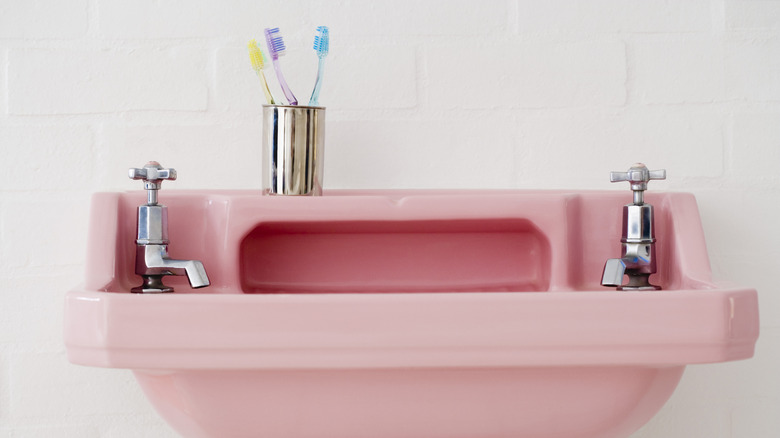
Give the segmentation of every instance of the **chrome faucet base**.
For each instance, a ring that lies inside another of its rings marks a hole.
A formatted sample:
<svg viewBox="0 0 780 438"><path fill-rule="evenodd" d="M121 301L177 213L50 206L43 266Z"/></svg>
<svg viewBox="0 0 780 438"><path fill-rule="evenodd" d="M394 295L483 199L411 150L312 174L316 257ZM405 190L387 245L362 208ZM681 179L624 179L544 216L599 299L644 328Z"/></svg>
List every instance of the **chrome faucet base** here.
<svg viewBox="0 0 780 438"><path fill-rule="evenodd" d="M165 286L162 281L162 275L150 275L146 276L142 276L143 280L143 285L135 287L131 289L131 293L170 293L174 291L173 287Z"/></svg>
<svg viewBox="0 0 780 438"><path fill-rule="evenodd" d="M632 275L628 275L629 282L627 284L616 287L618 291L640 291L663 290L660 286L650 284L649 279L650 274L636 274Z"/></svg>

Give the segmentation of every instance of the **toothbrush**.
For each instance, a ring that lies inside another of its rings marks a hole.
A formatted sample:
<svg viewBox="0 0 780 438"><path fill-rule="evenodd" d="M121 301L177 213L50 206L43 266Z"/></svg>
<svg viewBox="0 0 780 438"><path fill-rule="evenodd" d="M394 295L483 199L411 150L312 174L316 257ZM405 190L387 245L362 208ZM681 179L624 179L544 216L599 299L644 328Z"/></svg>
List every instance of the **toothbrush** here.
<svg viewBox="0 0 780 438"><path fill-rule="evenodd" d="M315 37L313 47L319 59L317 75L314 88L309 102L309 106L318 106L319 102L318 101L323 78L324 68L324 62L329 50L329 30L327 26L320 26L316 28L318 33Z"/></svg>
<svg viewBox="0 0 780 438"><path fill-rule="evenodd" d="M297 100L284 79L279 62L279 57L285 54L285 46L279 28L275 28L271 29L267 28L264 31L268 48L274 67L278 81L287 100L290 105L297 105Z"/></svg>
<svg viewBox="0 0 780 438"><path fill-rule="evenodd" d="M253 39L249 41L248 46L249 54L252 67L260 79L262 85L266 100L270 104L277 104L273 97L268 86L263 70L267 67L262 50L258 46L256 40Z"/></svg>

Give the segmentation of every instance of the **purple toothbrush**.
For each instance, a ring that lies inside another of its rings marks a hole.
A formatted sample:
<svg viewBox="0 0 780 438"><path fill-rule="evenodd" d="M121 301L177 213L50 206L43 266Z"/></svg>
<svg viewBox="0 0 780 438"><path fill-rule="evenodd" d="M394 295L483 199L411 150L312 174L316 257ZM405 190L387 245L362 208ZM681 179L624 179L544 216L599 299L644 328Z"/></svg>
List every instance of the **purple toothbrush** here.
<svg viewBox="0 0 780 438"><path fill-rule="evenodd" d="M274 67L278 81L287 100L290 105L297 105L298 101L287 84L282 73L278 59L285 53L285 46L279 28L275 28L271 29L267 28L264 31L268 48Z"/></svg>

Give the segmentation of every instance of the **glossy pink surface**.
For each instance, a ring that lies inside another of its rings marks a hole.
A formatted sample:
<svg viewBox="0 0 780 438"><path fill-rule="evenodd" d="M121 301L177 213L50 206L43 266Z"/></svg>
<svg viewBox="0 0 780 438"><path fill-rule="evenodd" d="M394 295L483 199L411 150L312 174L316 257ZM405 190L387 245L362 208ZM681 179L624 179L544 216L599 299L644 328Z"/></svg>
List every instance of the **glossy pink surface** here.
<svg viewBox="0 0 780 438"><path fill-rule="evenodd" d="M177 290L175 294L139 295L128 293L141 279L134 274L135 208L145 200L142 192L98 194L94 196L86 283L67 296L65 338L70 360L78 364L132 369L158 412L185 437L546 437L625 438L653 416L671 394L686 365L751 358L758 333L757 298L753 289L727 288L713 283L695 198L689 194L649 193L646 200L656 207L658 273L651 278L664 292L619 292L598 285L605 259L620 256L621 206L631 199L625 192L503 191L329 191L322 197L265 197L253 192L168 192L160 194L160 201L169 207L170 256L203 260L213 285L193 291L183 278L165 278Z"/></svg>

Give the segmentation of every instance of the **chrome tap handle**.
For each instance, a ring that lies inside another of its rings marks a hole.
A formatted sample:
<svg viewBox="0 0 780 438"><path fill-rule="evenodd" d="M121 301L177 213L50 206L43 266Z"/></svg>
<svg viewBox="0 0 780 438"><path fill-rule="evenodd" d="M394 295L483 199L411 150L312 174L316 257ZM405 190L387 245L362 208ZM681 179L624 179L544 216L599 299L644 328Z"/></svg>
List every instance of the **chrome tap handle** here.
<svg viewBox="0 0 780 438"><path fill-rule="evenodd" d="M634 204L643 204L643 191L647 190L647 183L651 180L662 180L666 179L666 169L650 171L643 163L634 163L627 172L618 172L614 171L610 172L610 182L621 182L626 181L630 183L632 191L634 191Z"/></svg>
<svg viewBox="0 0 780 438"><path fill-rule="evenodd" d="M176 180L177 176L176 170L172 168L165 169L157 161L150 161L142 168L130 168L128 174L129 178L135 180L144 180L144 187L147 191L148 200L147 205L157 205L157 192L161 187L162 180Z"/></svg>
<svg viewBox="0 0 780 438"><path fill-rule="evenodd" d="M661 180L666 179L666 169L650 171L643 163L636 163L626 172L618 172L614 171L610 172L610 182L618 182L627 181L631 183L631 190L647 190L647 183L651 180Z"/></svg>

